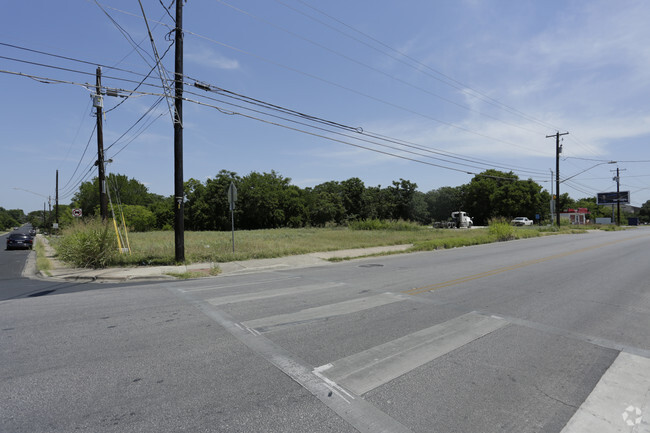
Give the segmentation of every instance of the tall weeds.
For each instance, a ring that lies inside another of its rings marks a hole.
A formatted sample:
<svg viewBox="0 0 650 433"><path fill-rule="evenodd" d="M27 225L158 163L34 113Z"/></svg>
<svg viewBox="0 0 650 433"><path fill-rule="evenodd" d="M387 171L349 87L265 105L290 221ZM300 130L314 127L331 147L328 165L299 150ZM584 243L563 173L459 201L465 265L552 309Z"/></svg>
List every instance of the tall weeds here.
<svg viewBox="0 0 650 433"><path fill-rule="evenodd" d="M92 219L74 224L63 231L62 236L55 245L58 255L63 261L71 264L77 267L90 268L103 268L113 262L118 253L118 248L114 232L108 224L96 219Z"/></svg>

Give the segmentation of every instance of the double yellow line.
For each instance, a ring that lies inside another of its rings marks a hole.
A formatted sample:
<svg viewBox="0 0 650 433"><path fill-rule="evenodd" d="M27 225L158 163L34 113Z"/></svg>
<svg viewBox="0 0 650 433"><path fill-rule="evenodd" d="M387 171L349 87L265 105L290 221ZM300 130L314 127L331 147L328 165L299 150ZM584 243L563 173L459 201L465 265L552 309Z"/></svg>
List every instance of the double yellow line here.
<svg viewBox="0 0 650 433"><path fill-rule="evenodd" d="M518 269L540 263L580 253L596 249L639 238L626 238L576 250L565 252L542 258L523 262L516 264L487 271L427 286L407 290L403 292L410 295L414 295L426 292L483 278ZM648 237L648 234L641 237Z"/></svg>

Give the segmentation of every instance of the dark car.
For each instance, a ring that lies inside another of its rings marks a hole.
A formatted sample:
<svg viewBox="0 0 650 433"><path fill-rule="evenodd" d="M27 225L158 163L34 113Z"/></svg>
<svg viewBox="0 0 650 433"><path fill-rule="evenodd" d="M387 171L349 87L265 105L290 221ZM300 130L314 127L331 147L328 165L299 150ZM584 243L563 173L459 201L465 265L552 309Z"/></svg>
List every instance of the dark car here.
<svg viewBox="0 0 650 433"><path fill-rule="evenodd" d="M12 233L7 237L6 250L15 249L32 249L33 245L33 239L30 235L23 233Z"/></svg>
<svg viewBox="0 0 650 433"><path fill-rule="evenodd" d="M35 229L34 230L33 228L29 230L29 235L33 237L35 237L37 233Z"/></svg>

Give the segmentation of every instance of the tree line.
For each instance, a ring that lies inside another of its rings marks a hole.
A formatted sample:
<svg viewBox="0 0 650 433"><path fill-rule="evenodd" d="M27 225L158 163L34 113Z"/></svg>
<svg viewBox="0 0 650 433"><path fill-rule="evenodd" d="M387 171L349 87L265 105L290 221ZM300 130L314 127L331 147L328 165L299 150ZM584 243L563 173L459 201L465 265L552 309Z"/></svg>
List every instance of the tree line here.
<svg viewBox="0 0 650 433"><path fill-rule="evenodd" d="M231 230L231 217L227 194L228 188L232 181L239 191L234 213L236 229L259 229L289 227L322 227L328 225L345 225L348 221L373 219L414 221L423 224L448 220L452 211L461 210L468 212L476 225L486 225L491 218L525 216L534 220L538 214L541 222L550 222L550 194L533 180L523 180L513 173L494 170L487 170L475 176L469 183L454 187L445 186L426 192L417 191L417 184L401 178L386 186L366 186L361 179L354 177L341 181L328 181L312 187L302 188L291 184L291 180L274 171L267 173L252 172L244 176L222 169L217 175L204 181L192 178L185 182L185 229L193 231L210 230ZM128 226L135 231L158 230L172 230L174 221L174 199L149 192L147 187L139 181L121 174L110 174L107 178L107 185L117 218L123 214ZM71 208L80 208L84 217L91 217L99 214L98 178L81 184L70 205L59 206L59 226L65 226L73 220ZM559 208L564 209L581 207L588 208L592 218L611 216L611 207L597 206L595 197L574 200L565 193L560 198ZM45 216L41 210L28 214L27 219L37 226L51 227L52 215ZM641 219L650 221L650 200L641 211Z"/></svg>

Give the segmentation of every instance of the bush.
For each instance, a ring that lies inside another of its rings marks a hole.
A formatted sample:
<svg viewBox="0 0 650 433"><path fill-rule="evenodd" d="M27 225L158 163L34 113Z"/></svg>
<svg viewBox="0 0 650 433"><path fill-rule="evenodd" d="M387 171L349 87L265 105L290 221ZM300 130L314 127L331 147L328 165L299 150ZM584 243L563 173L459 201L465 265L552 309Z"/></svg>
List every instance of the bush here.
<svg viewBox="0 0 650 433"><path fill-rule="evenodd" d="M488 231L490 235L495 237L497 241L506 241L516 239L515 230L506 219L502 218L493 218L489 220L489 227Z"/></svg>
<svg viewBox="0 0 650 433"><path fill-rule="evenodd" d="M66 229L62 233L62 237L55 244L59 257L65 262L73 265L77 267L90 268L103 268L116 259L118 251L116 238L109 224L96 219L83 222L79 222Z"/></svg>
<svg viewBox="0 0 650 433"><path fill-rule="evenodd" d="M352 230L382 230L405 231L411 231L420 230L421 226L416 223L401 220L395 221L372 219L367 220L348 221L348 228Z"/></svg>

